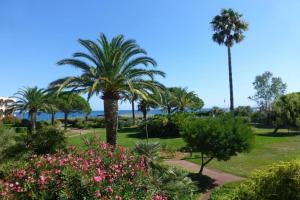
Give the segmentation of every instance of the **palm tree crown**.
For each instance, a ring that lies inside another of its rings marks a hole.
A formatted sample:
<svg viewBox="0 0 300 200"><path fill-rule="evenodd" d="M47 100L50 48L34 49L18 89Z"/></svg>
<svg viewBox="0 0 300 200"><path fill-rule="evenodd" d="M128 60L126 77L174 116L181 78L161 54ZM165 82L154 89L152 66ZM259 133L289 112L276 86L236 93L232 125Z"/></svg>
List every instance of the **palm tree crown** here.
<svg viewBox="0 0 300 200"><path fill-rule="evenodd" d="M129 92L140 96L146 98L148 93L160 87L164 87L160 83L154 80L155 75L165 76L164 72L156 70L143 68L142 66L146 67L150 65L155 66L157 65L155 60L147 56L147 52L141 48L139 46L134 40L125 40L124 35L119 35L113 38L110 42L104 34L100 34L100 38L96 42L89 40L79 40L80 44L86 49L88 53L80 52L74 53L72 58L68 59L64 59L58 62L59 65L69 65L82 70L82 74L78 76L74 76L62 78L55 81L50 84L49 88L55 88L59 91L66 89L70 89L75 92L86 93L88 94L88 100L91 96L101 94L104 101L104 110L106 125L107 142L113 145L116 144L118 109L118 101L124 93Z"/></svg>
<svg viewBox="0 0 300 200"><path fill-rule="evenodd" d="M32 132L35 132L36 128L36 116L38 111L43 111L47 110L47 106L48 106L44 89L41 89L37 87L29 87L21 89L12 97L16 99L16 102L12 104L13 109L17 110L21 112L26 112L27 110L31 119L31 128Z"/></svg>
<svg viewBox="0 0 300 200"><path fill-rule="evenodd" d="M242 41L243 40L245 36L243 34L248 28L248 23L241 19L242 15L235 11L231 9L222 9L221 14L214 17L211 23L214 33L212 37L213 41L214 41L221 45L224 44L228 47L233 47L234 43L238 43Z"/></svg>
<svg viewBox="0 0 300 200"><path fill-rule="evenodd" d="M129 91L143 96L146 95L145 90L160 84L154 80L154 76L157 75L166 76L163 72L156 70L151 70L137 67L141 65L147 66L150 65L155 66L157 65L154 59L148 57L146 51L139 47L134 40L125 40L123 35L118 35L109 42L104 34L100 34L100 38L96 42L89 40L79 40L80 44L88 50L88 53L78 52L73 54L73 58L69 59L64 59L58 62L59 65L69 65L82 70L82 74L79 76L66 77L50 83L50 87L55 87L60 89L67 88L71 88L75 91L80 92L87 93L89 99L92 95L101 93L103 99L108 98L119 99L121 91Z"/></svg>

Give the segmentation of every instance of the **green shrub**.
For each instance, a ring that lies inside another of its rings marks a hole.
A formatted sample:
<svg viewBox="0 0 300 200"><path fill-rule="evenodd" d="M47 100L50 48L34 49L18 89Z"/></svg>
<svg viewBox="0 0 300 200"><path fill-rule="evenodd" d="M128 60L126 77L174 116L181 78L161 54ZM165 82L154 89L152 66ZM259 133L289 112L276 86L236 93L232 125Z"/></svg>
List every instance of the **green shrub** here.
<svg viewBox="0 0 300 200"><path fill-rule="evenodd" d="M223 193L224 195L212 195L212 200L276 200L300 200L300 160L295 160L293 161L285 162L281 162L273 165L264 170L260 170L256 172L252 175L244 182L237 187L232 188ZM224 198L224 196L227 196L231 198Z"/></svg>
<svg viewBox="0 0 300 200"><path fill-rule="evenodd" d="M0 163L7 162L7 160L12 159L17 159L23 156L27 151L25 141L24 142L25 135L20 134L15 132L14 128L9 128L2 126L0 126Z"/></svg>
<svg viewBox="0 0 300 200"><path fill-rule="evenodd" d="M204 166L208 164L211 160L215 159L224 161L229 160L232 156L236 156L238 153L245 152L249 151L252 145L254 139L254 135L252 129L245 123L239 118L234 117L230 114L227 114L220 117L200 118L196 118L192 120L186 120L182 125L182 136L186 143L188 147L195 151L199 151L201 158L201 168L199 173L201 174Z"/></svg>
<svg viewBox="0 0 300 200"><path fill-rule="evenodd" d="M28 132L28 128L26 127L16 127L15 129L16 133L27 133Z"/></svg>
<svg viewBox="0 0 300 200"><path fill-rule="evenodd" d="M155 116L147 120L147 127L148 133L150 137L176 137L180 136L180 129L181 125L185 120L189 120L190 118L195 117L195 115L188 113L177 113L170 116ZM145 131L145 122L141 123L140 128L144 133Z"/></svg>
<svg viewBox="0 0 300 200"><path fill-rule="evenodd" d="M264 125L268 125L268 116L266 112L260 111L256 111L258 112L253 112L251 116L251 122L256 123L262 124Z"/></svg>
<svg viewBox="0 0 300 200"><path fill-rule="evenodd" d="M240 183L230 183L232 184L227 184L219 188L215 189L212 193L210 197L210 200L233 200L235 193L236 192L234 192L236 188Z"/></svg>
<svg viewBox="0 0 300 200"><path fill-rule="evenodd" d="M169 199L176 200L191 200L194 195L195 191L197 191L197 189L195 185L189 177L187 172L181 169L174 167L167 166L162 164L156 164L153 168L153 172L155 183L154 183L157 187L161 189L164 195L165 194Z"/></svg>
<svg viewBox="0 0 300 200"><path fill-rule="evenodd" d="M64 149L66 144L66 139L63 131L60 130L54 127L49 126L49 127L42 129L38 129L36 134L29 134L26 140L27 140L28 148L37 154L42 154L53 153L60 149Z"/></svg>
<svg viewBox="0 0 300 200"><path fill-rule="evenodd" d="M234 109L234 114L235 116L246 117L251 117L251 115L253 112L252 108L249 106L239 106Z"/></svg>

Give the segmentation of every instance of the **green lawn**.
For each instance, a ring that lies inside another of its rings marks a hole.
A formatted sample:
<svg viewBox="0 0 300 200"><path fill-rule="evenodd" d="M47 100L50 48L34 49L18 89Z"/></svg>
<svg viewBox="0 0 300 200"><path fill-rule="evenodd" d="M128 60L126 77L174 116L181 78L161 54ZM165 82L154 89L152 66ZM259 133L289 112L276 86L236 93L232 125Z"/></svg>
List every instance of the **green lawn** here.
<svg viewBox="0 0 300 200"><path fill-rule="evenodd" d="M225 162L223 161L212 161L207 167L220 170L227 172L238 175L244 176L248 176L253 170L258 169L275 162L287 160L295 158L300 158L300 135L288 135L287 130L280 130L277 136L271 135L272 129L261 129L255 128L255 144L253 150L249 153L244 153L232 158L231 160ZM124 146L128 147L132 147L138 141L142 140L141 135L137 133L137 130L132 129L128 129L119 132L118 137L118 144ZM88 131L90 133L80 136L73 133L73 137L68 137L69 144L80 146L82 143L82 137L90 137L95 134L99 134L101 139L105 140L105 129L95 129ZM158 141L163 145L167 145L168 148L177 149L177 150L184 146L185 146L185 142L180 138L163 139L157 138L151 138L150 141ZM186 159L192 162L199 164L199 159L196 152L192 158L188 157Z"/></svg>
<svg viewBox="0 0 300 200"><path fill-rule="evenodd" d="M133 147L137 141L145 140L143 135L139 134L137 130L128 128L129 129L124 129L120 131L119 130L117 143L122 146L129 147ZM98 134L102 140L105 140L105 129L92 129L94 130L90 130L88 134L78 135L78 132L77 135L71 132L67 133L72 135L74 136L68 137L68 143L72 145L75 145L80 147L83 146L82 143L82 139L85 137L91 137L96 134ZM166 139L156 138L150 138L149 141L157 141L161 143L161 145L165 145L170 148L178 150L179 149L185 146L185 143L182 138L170 138Z"/></svg>
<svg viewBox="0 0 300 200"><path fill-rule="evenodd" d="M275 162L288 160L296 158L300 158L300 135L296 135L288 134L286 130L280 130L277 137L270 133L274 130L270 129L259 129L255 128L255 134L256 132L255 140L255 144L251 152L247 153L244 153L234 157L230 160L225 162L223 161L218 161L214 160L207 166L210 168L216 169L242 176L248 176L253 170L262 168ZM200 162L199 158L197 158L197 154L191 158L186 159L190 161L199 164Z"/></svg>

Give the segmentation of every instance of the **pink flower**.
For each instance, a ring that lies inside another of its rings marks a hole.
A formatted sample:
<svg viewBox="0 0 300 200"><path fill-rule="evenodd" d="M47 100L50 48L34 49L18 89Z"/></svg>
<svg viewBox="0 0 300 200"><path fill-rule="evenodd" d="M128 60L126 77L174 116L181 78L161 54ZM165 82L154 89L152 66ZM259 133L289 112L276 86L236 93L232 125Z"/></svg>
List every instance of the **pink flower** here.
<svg viewBox="0 0 300 200"><path fill-rule="evenodd" d="M122 200L122 197L121 197L117 195L115 197L116 200Z"/></svg>
<svg viewBox="0 0 300 200"><path fill-rule="evenodd" d="M95 193L95 196L98 198L102 197L101 196L101 194L99 190L98 189Z"/></svg>
<svg viewBox="0 0 300 200"><path fill-rule="evenodd" d="M43 185L46 183L46 177L44 176L40 176L39 178L39 182L42 186Z"/></svg>
<svg viewBox="0 0 300 200"><path fill-rule="evenodd" d="M104 179L100 176L94 176L94 181L98 183L99 182L103 180Z"/></svg>
<svg viewBox="0 0 300 200"><path fill-rule="evenodd" d="M106 192L113 193L113 190L111 186L109 186L106 190L108 191Z"/></svg>

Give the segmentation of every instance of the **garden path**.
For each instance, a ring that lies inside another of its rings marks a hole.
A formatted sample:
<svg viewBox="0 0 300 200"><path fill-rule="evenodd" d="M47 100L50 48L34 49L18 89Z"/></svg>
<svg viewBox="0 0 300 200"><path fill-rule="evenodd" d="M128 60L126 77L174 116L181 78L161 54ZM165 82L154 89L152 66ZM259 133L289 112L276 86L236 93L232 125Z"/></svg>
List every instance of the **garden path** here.
<svg viewBox="0 0 300 200"><path fill-rule="evenodd" d="M203 174L210 177L213 181L213 187L205 192L201 197L201 200L208 200L210 196L212 191L215 187L219 187L227 183L239 181L244 180L244 178L230 174L215 170L205 168L203 172ZM179 159L173 159L169 160L166 160L165 162L170 165L180 167L190 172L197 173L199 172L200 166L191 162L185 160Z"/></svg>

